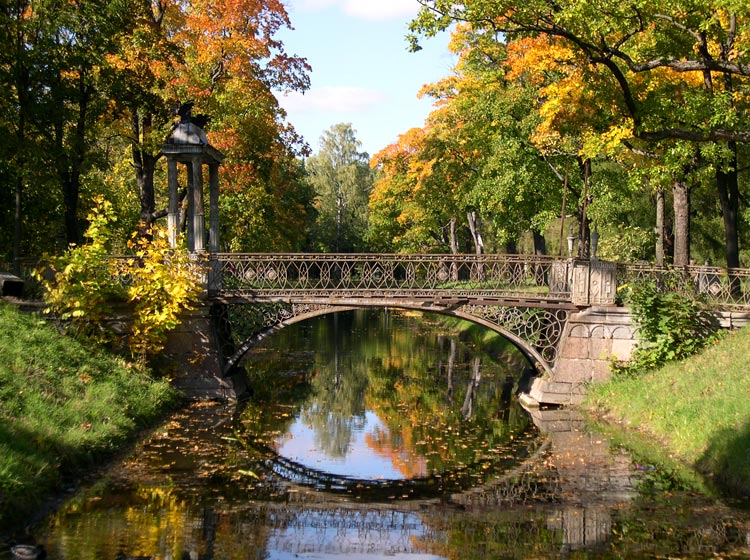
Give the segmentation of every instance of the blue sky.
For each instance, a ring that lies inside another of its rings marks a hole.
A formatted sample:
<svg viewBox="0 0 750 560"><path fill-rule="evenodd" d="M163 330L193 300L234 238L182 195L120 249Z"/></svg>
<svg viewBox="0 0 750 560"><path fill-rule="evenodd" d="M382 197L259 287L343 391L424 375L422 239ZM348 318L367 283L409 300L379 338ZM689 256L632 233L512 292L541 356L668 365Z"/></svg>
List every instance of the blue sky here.
<svg viewBox="0 0 750 560"><path fill-rule="evenodd" d="M422 125L431 107L431 99L416 99L423 84L435 82L450 72L454 60L447 49L448 33L423 41L423 51L409 53L405 37L408 24L419 8L417 0L287 0L286 5L294 30L280 34L287 52L306 58L312 67L311 89L303 95L294 93L279 96L280 103L287 111L289 120L315 152L319 147L319 138L323 132L338 123L351 123L364 151L371 155L397 140L398 135L413 127Z"/></svg>

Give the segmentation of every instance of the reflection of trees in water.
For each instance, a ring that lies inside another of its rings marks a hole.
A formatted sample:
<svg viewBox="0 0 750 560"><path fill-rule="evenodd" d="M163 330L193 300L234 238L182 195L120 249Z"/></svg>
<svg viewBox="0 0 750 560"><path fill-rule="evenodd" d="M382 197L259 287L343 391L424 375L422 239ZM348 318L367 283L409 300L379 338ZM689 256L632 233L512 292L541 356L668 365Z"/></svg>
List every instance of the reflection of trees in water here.
<svg viewBox="0 0 750 560"><path fill-rule="evenodd" d="M465 420L470 420L473 412L473 404L475 392L479 385L481 377L481 356L475 356L472 361L472 368L468 383L464 400L461 410L461 414Z"/></svg>
<svg viewBox="0 0 750 560"><path fill-rule="evenodd" d="M345 457L349 449L353 431L362 429L365 424L365 395L368 383L367 363L356 357L358 346L363 343L353 336L353 313L345 314L341 318L337 312L327 323L328 342L315 357L315 366L316 372L312 382L314 396L310 405L302 410L301 420L315 429L315 442L318 447L332 457Z"/></svg>
<svg viewBox="0 0 750 560"><path fill-rule="evenodd" d="M366 446L387 459L407 478L474 463L488 452L488 448L510 442L510 434L526 428L528 419L511 399L515 381L520 375L516 361L499 355L492 358L479 353L461 340L458 334L445 331L418 316L400 312L364 311L337 313L294 325L269 338L265 345L271 361L276 354L283 362L289 354L306 353L312 360L307 373L308 392L304 403L295 404L300 420L314 431L315 446L332 458L344 458L351 447L354 433L366 425L365 411L372 410L382 426L365 435ZM259 381L273 391L275 377L269 376Z"/></svg>
<svg viewBox="0 0 750 560"><path fill-rule="evenodd" d="M217 424L220 411L198 403L193 410L174 415L165 429L155 431L140 452L117 467L117 485L97 484L55 512L38 540L45 543L49 557L86 560L113 559L120 552L137 557L174 558L252 558L321 554L385 556L420 553L465 559L501 558L618 557L747 557L750 520L746 513L671 487L665 494L649 484L645 492L627 500L621 491L633 475L631 460L620 451L612 455L603 435L586 433L582 422L564 422L569 411L545 411L554 432L549 444L535 452L535 459L511 471L491 476L482 486L442 495L442 500L369 502L346 495L339 498L324 493L293 490L283 495L272 479L256 479L243 474L248 465ZM658 470L637 476L643 482L672 474ZM178 458L191 458L192 470Z"/></svg>
<svg viewBox="0 0 750 560"><path fill-rule="evenodd" d="M358 430L362 430L365 424L365 416L344 416L330 411L323 407L317 405L304 410L302 416L303 421L313 426L315 430L315 445L332 457L342 458L347 455L352 438L352 434Z"/></svg>

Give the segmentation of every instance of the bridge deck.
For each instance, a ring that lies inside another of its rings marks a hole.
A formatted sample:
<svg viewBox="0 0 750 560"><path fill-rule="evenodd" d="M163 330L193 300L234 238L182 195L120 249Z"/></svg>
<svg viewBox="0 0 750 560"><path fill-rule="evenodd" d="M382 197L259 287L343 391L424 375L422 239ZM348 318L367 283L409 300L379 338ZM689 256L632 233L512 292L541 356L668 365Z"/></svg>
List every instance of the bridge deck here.
<svg viewBox="0 0 750 560"><path fill-rule="evenodd" d="M597 304L614 304L614 289L635 282L648 282L663 292L677 292L702 302L711 310L750 311L750 269L727 269L709 266L661 267L644 264L618 264L601 261L528 255L362 254L260 253L256 254L216 253L211 255L209 290L211 297L255 301L279 301L350 298L372 305L376 299L413 302L464 302L485 305L512 305L538 307L584 307ZM590 289L597 284L602 287L606 284L610 292L606 303L587 299ZM594 278L598 272L607 275Z"/></svg>
<svg viewBox="0 0 750 560"><path fill-rule="evenodd" d="M418 304L428 302L440 305L467 303L486 305L529 305L537 307L570 307L571 260L549 257L510 255L363 255L347 254L217 254L215 262L215 289L211 292L214 297L248 301L310 301L316 298L331 300L355 300L360 303L373 304L376 300Z"/></svg>
<svg viewBox="0 0 750 560"><path fill-rule="evenodd" d="M578 310L578 306L565 299L531 297L470 295L459 297L452 295L417 296L393 295L383 293L362 295L354 294L342 295L336 292L329 295L281 294L277 292L262 294L248 292L241 294L216 295L209 297L211 301L230 304L251 303L271 303L327 305L358 307L397 307L452 308L468 305L508 307L527 307L547 309Z"/></svg>

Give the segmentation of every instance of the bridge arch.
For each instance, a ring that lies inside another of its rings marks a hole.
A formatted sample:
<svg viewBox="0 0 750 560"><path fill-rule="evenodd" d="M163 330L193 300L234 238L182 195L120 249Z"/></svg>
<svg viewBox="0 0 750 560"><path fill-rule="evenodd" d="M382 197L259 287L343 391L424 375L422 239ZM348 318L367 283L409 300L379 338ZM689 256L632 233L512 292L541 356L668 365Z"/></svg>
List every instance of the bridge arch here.
<svg viewBox="0 0 750 560"><path fill-rule="evenodd" d="M226 353L223 373L225 377L233 371L248 351L270 335L288 326L316 317L341 311L374 308L385 309L390 308L433 313L460 318L485 327L501 335L516 347L538 371L552 374L556 357L557 343L562 333L567 317L567 311L547 312L547 318L552 319L547 327L552 330L552 339L547 341L544 349L537 348L528 338L516 333L508 326L471 312L476 306L469 306L468 311L461 306L446 306L422 303L418 304L391 302L386 304L382 302L365 301L349 304L338 305L327 303L321 304L299 303L256 303L232 304L245 310L260 311L264 320L254 332L244 335L242 343L236 347L232 346L230 352ZM231 326L231 312L227 314ZM554 351L545 354L545 349ZM265 307L265 311L260 310Z"/></svg>

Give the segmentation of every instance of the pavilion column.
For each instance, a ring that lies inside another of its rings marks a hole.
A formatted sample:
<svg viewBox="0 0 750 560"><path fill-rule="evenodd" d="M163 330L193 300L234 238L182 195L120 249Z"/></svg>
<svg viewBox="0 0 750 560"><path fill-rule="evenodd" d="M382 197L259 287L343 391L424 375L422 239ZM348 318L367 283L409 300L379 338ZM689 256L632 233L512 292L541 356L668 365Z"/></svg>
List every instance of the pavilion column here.
<svg viewBox="0 0 750 560"><path fill-rule="evenodd" d="M209 231L209 250L212 254L220 252L219 221L219 186L218 179L219 163L211 163L209 166L209 207L210 216L209 219L210 224Z"/></svg>
<svg viewBox="0 0 750 560"><path fill-rule="evenodd" d="M168 213L167 217L168 223L168 236L170 247L175 248L177 244L179 225L178 190L179 190L177 171L177 161L173 158L168 158Z"/></svg>
<svg viewBox="0 0 750 560"><path fill-rule="evenodd" d="M192 163L189 161L185 163L187 174L187 194L185 199L186 209L186 221L187 241L188 251L191 253L195 252L196 248L195 235L195 219L194 205L195 194L194 196L195 186Z"/></svg>
<svg viewBox="0 0 750 560"><path fill-rule="evenodd" d="M204 214L203 191L203 178L202 161L200 157L196 157L191 160L192 165L193 183L193 225L194 247L194 252L205 252L205 227Z"/></svg>

